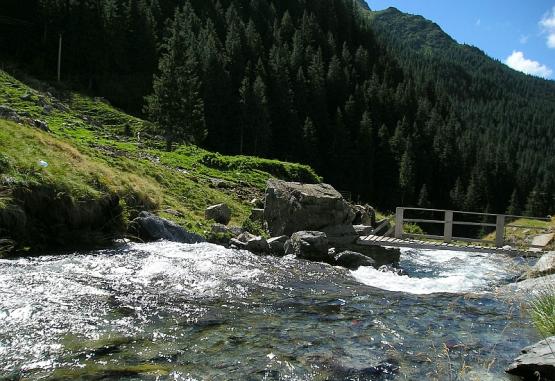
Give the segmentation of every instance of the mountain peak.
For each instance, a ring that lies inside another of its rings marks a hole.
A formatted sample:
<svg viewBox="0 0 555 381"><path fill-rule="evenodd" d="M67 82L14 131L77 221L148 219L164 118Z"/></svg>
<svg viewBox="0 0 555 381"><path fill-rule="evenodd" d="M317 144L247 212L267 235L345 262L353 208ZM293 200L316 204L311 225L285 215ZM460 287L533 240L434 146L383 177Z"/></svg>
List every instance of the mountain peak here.
<svg viewBox="0 0 555 381"><path fill-rule="evenodd" d="M396 36L398 40L403 41L411 47L418 50L428 48L437 49L441 49L456 43L454 39L441 29L439 25L419 15L404 13L394 7L390 7L382 11L374 12L373 22L374 28Z"/></svg>
<svg viewBox="0 0 555 381"><path fill-rule="evenodd" d="M366 1L364 0L357 0L357 3L362 7L367 10L371 10L370 9Z"/></svg>

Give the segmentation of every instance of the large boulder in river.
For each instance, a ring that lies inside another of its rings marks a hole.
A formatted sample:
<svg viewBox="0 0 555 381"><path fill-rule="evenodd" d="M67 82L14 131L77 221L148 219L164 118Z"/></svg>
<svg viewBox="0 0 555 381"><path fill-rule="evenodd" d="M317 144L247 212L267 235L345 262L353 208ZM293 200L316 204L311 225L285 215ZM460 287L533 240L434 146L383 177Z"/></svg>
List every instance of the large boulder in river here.
<svg viewBox="0 0 555 381"><path fill-rule="evenodd" d="M325 228L323 231L327 236L330 246L336 248L336 252L349 251L357 252L373 259L376 266L387 264L397 263L400 259L400 250L397 248L387 248L375 245L364 245L357 243L360 237L354 226L350 225L338 225Z"/></svg>
<svg viewBox="0 0 555 381"><path fill-rule="evenodd" d="M264 237L256 236L256 237L249 239L246 243L245 249L253 253L258 254L265 254L269 253L269 246L267 241Z"/></svg>
<svg viewBox="0 0 555 381"><path fill-rule="evenodd" d="M306 184L270 179L267 184L265 199L264 218L268 225L269 232L273 236L290 235L298 231L311 231L322 230L327 227L339 225L350 225L354 218L354 212L338 191L328 184Z"/></svg>
<svg viewBox="0 0 555 381"><path fill-rule="evenodd" d="M371 258L361 253L350 251L343 251L335 256L335 263L337 266L341 266L351 270L355 270L362 266L375 266L375 261Z"/></svg>
<svg viewBox="0 0 555 381"><path fill-rule="evenodd" d="M522 350L522 354L516 359L514 363L509 366L507 373L518 376L526 380L555 380L555 356L553 352L555 348L555 336L552 336L535 344L525 348Z"/></svg>
<svg viewBox="0 0 555 381"><path fill-rule="evenodd" d="M333 256L328 253L328 240L325 233L316 231L300 231L293 234L289 240L285 244L285 255L294 255L298 258L313 261L331 263L335 262Z"/></svg>
<svg viewBox="0 0 555 381"><path fill-rule="evenodd" d="M214 221L221 224L226 225L230 222L231 218L231 211L226 204L219 204L208 207L205 211L205 215L206 219Z"/></svg>
<svg viewBox="0 0 555 381"><path fill-rule="evenodd" d="M141 212L138 217L131 222L128 229L129 233L132 237L140 240L146 242L156 241L161 239L176 242L192 244L195 243L205 242L204 238L196 234L187 231L178 225L172 222L147 212Z"/></svg>

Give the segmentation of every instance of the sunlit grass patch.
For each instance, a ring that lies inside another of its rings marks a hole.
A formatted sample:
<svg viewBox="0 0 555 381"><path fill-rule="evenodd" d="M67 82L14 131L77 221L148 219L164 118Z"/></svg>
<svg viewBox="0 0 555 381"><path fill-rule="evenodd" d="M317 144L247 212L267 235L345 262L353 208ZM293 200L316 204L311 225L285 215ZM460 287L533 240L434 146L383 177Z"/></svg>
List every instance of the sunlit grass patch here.
<svg viewBox="0 0 555 381"><path fill-rule="evenodd" d="M555 286L551 285L547 285L542 290L538 291L536 295L534 295L530 303L529 312L533 323L537 330L545 337L547 337L555 335Z"/></svg>
<svg viewBox="0 0 555 381"><path fill-rule="evenodd" d="M14 202L9 191L18 187L47 186L77 202L86 199L99 199L108 195L118 195L126 221L142 210L154 211L197 233L208 231L211 223L204 218L204 209L212 204L226 203L232 211L231 224L241 226L250 214L252 198L262 198L266 182L271 177L304 182L322 181L309 166L254 157L220 155L192 145L181 145L171 152L165 151L164 141L157 136L151 123L118 110L103 99L94 98L27 78L21 82L0 69L0 104L13 109L22 119L21 124L0 119L0 211ZM39 119L48 124L50 132L46 133L31 126L32 119Z"/></svg>

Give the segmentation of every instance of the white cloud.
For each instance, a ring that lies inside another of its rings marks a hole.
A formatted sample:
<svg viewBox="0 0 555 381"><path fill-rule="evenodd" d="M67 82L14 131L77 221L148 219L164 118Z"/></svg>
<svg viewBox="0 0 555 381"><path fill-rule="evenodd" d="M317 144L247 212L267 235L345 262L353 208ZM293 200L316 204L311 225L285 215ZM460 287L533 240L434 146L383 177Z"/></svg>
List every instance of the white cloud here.
<svg viewBox="0 0 555 381"><path fill-rule="evenodd" d="M555 49L555 5L550 12L549 10L543 17L539 24L543 32L547 34L547 47Z"/></svg>
<svg viewBox="0 0 555 381"><path fill-rule="evenodd" d="M519 51L515 51L504 61L508 66L516 70L524 73L546 78L548 78L552 75L553 71L548 67L536 61L531 60L524 57L524 53Z"/></svg>
<svg viewBox="0 0 555 381"><path fill-rule="evenodd" d="M519 42L522 44L527 44L530 36L528 35L523 35L519 38Z"/></svg>

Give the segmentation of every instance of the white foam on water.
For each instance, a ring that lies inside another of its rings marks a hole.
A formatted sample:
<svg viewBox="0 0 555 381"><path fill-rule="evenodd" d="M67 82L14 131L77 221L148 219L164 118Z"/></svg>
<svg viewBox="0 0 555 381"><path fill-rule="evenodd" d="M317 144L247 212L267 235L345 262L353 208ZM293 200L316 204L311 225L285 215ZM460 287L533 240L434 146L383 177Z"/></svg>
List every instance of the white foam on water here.
<svg viewBox="0 0 555 381"><path fill-rule="evenodd" d="M192 300L210 298L234 298L247 296L255 286L262 284L269 288L277 281L264 271L263 259L246 252L228 250L223 247L204 243L191 245L161 241L147 244L127 244L118 249L79 254L25 258L14 260L0 260L0 337L9 337L7 342L0 341L0 371L12 369L17 365L24 369L50 368L52 364L44 360L45 354L58 352L51 347L58 344L57 340L68 332L76 332L91 339L106 331L116 331L131 334L138 330L137 321L144 321L154 314L149 308L157 310L177 310L179 316L187 316L202 310L194 306ZM133 309L137 317L133 321L128 317L108 317L114 303ZM173 305L163 304L164 299L181 301ZM17 349L19 356L9 356Z"/></svg>
<svg viewBox="0 0 555 381"><path fill-rule="evenodd" d="M361 267L357 270L351 272L355 279L367 285L386 290L404 292L414 294L452 293L478 292L487 290L494 285L516 273L514 260L504 255L489 253L481 254L455 251L435 250L424 250L402 249L400 266L408 271L409 275L400 276L392 272L381 272L371 267Z"/></svg>

